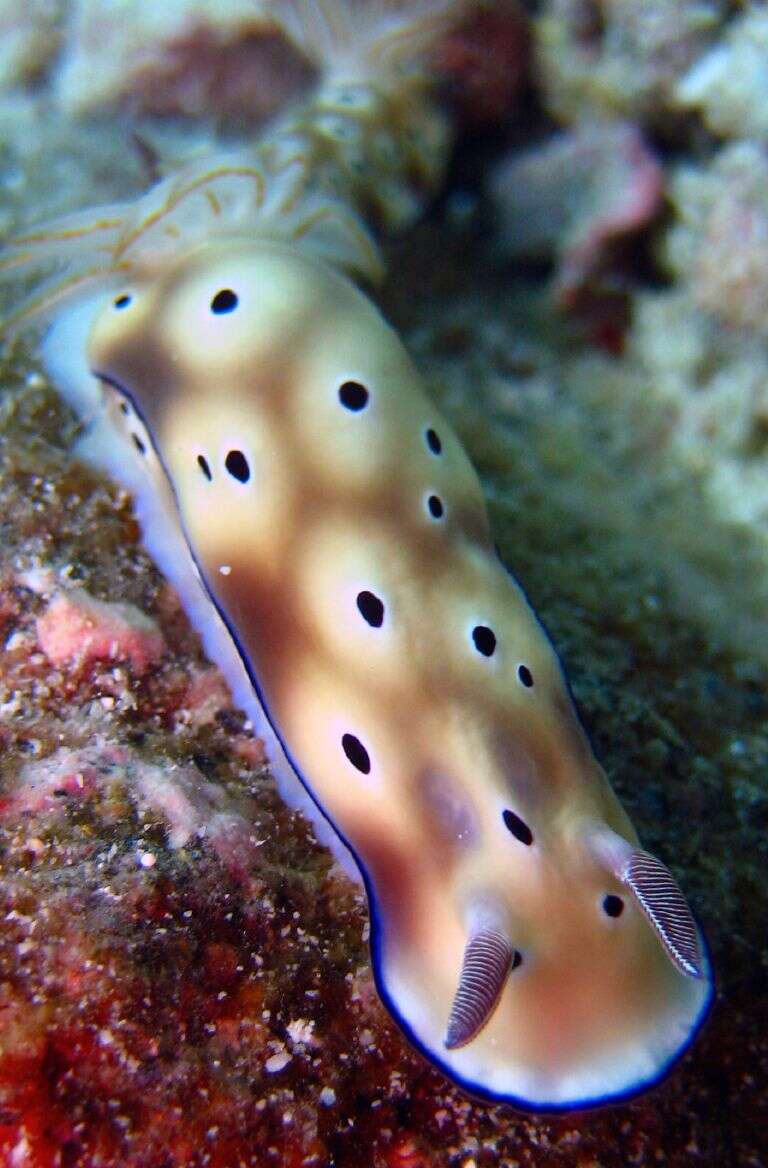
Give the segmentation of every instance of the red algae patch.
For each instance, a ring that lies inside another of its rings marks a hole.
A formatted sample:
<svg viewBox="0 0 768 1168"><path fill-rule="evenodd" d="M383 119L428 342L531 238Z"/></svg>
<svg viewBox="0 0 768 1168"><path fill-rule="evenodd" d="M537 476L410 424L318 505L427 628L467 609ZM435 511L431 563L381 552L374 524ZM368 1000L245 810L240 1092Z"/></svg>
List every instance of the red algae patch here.
<svg viewBox="0 0 768 1168"><path fill-rule="evenodd" d="M165 639L154 621L131 604L100 601L79 589L57 595L36 622L38 641L47 658L57 667L82 667L99 660L128 661L138 675L146 673L150 666L161 658L165 651Z"/></svg>

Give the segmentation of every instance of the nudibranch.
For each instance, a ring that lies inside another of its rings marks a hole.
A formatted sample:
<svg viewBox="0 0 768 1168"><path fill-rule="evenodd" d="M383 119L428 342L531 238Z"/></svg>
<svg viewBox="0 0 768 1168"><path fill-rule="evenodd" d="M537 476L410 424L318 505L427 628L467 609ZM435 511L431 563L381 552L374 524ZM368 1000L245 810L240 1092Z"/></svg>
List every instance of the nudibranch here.
<svg viewBox="0 0 768 1168"><path fill-rule="evenodd" d="M409 1039L431 1061L471 1093L535 1110L576 1108L625 1097L654 1083L690 1043L709 1008L711 975L703 940L678 885L662 862L642 849L579 724L556 656L522 591L496 555L478 478L451 427L429 399L401 342L348 273L373 275L377 252L364 215L393 226L406 221L439 169L446 128L429 103L422 76L389 51L415 37L421 49L453 5L431 4L385 12L364 29L352 7L303 3L278 8L287 30L307 45L318 26L340 53L308 105L291 113L245 158L220 160L164 182L139 205L86 213L16 242L7 262L26 270L50 255L66 268L42 302L63 302L44 344L52 374L87 424L81 451L132 491L146 544L174 585L241 704L265 738L279 777L299 780L358 868L370 898L372 962L380 994Z"/></svg>

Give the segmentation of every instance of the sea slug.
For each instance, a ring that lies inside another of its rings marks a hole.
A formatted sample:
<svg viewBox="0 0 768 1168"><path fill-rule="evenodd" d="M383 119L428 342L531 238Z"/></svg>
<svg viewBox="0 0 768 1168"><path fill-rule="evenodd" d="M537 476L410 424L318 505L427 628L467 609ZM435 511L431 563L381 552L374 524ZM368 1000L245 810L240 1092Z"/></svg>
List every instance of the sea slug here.
<svg viewBox="0 0 768 1168"><path fill-rule="evenodd" d="M53 316L44 349L52 375L88 425L80 451L132 490L146 544L174 585L239 701L263 733L278 774L297 776L351 854L369 892L373 968L381 995L410 1040L445 1073L475 1094L539 1110L581 1107L631 1094L653 1083L688 1045L705 1015L712 991L708 960L694 918L668 869L642 848L579 726L557 658L520 588L495 553L478 479L450 426L427 396L399 339L347 273L372 280L381 269L373 229L394 230L411 221L438 180L446 152L447 123L430 99L427 73L412 64L455 13L456 4L378 5L301 1L275 5L276 18L301 46L321 52L326 68L314 97L282 118L250 152L198 164L152 189L140 202L83 213L29 234L6 252L6 269L28 272L50 260L63 269L20 310Z"/></svg>

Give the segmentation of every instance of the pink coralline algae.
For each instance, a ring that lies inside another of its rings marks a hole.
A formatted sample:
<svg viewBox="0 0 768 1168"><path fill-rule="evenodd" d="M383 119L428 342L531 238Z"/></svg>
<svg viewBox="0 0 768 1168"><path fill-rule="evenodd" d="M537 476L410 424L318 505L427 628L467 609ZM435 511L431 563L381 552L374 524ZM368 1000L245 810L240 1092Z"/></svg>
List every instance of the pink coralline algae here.
<svg viewBox="0 0 768 1168"><path fill-rule="evenodd" d="M564 308L572 307L580 293L597 280L610 260L617 242L643 229L657 213L663 194L664 172L636 126L622 122L592 122L559 134L541 145L514 154L499 165L490 187L502 253L508 257L555 258L556 268L553 291L557 303Z"/></svg>
<svg viewBox="0 0 768 1168"><path fill-rule="evenodd" d="M61 749L46 759L25 764L0 802L0 813L15 816L32 816L52 812L60 817L64 799L72 800L71 805L115 799L118 787L121 793L117 802L127 799L134 815L144 823L155 822L162 826L166 846L173 850L187 847L196 840L204 841L231 874L242 878L255 858L255 851L261 844L251 825L256 817L252 800L234 799L221 787L207 782L196 768L167 762L162 766L144 759L133 750L100 736L90 745L80 750ZM151 867L155 857L145 848L137 847L137 863Z"/></svg>
<svg viewBox="0 0 768 1168"><path fill-rule="evenodd" d="M188 726L200 727L214 722L219 711L229 704L230 698L226 684L219 670L212 667L198 671L192 677L181 699L178 719ZM263 751L258 761L264 763Z"/></svg>
<svg viewBox="0 0 768 1168"><path fill-rule="evenodd" d="M84 667L96 661L128 661L137 674L141 674L162 657L165 650L164 637L154 622L133 605L100 601L79 589L57 595L37 621L37 633L41 649L56 667Z"/></svg>

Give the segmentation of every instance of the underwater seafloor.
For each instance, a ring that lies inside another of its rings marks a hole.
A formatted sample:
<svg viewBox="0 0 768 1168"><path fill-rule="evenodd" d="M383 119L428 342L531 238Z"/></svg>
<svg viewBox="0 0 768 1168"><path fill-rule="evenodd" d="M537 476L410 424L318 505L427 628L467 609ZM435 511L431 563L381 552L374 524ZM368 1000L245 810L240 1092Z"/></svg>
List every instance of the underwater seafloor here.
<svg viewBox="0 0 768 1168"><path fill-rule="evenodd" d="M761 4L548 0L530 13L498 3L443 52L462 132L448 193L419 228L389 247L389 278L380 298L481 472L497 541L553 637L596 750L647 846L671 865L702 921L717 974L717 997L705 1031L664 1083L632 1103L544 1119L473 1102L410 1051L378 1001L369 970L365 898L278 795L260 746L206 659L173 594L142 549L129 498L70 458L78 426L44 375L33 338L5 346L0 367L0 1163L8 1168L237 1168L241 1165L322 1168L622 1168L654 1165L753 1168L768 1164L768 729L768 182L768 15ZM117 19L106 0L64 0L59 4L0 4L0 217L3 226L140 190L153 160L144 136L169 157L200 148L233 119L240 134L268 109L276 87L246 4L178 1L174 21L152 21L146 5L125 3ZM287 91L305 78L297 63L277 71ZM223 57L233 84L215 85Z"/></svg>

